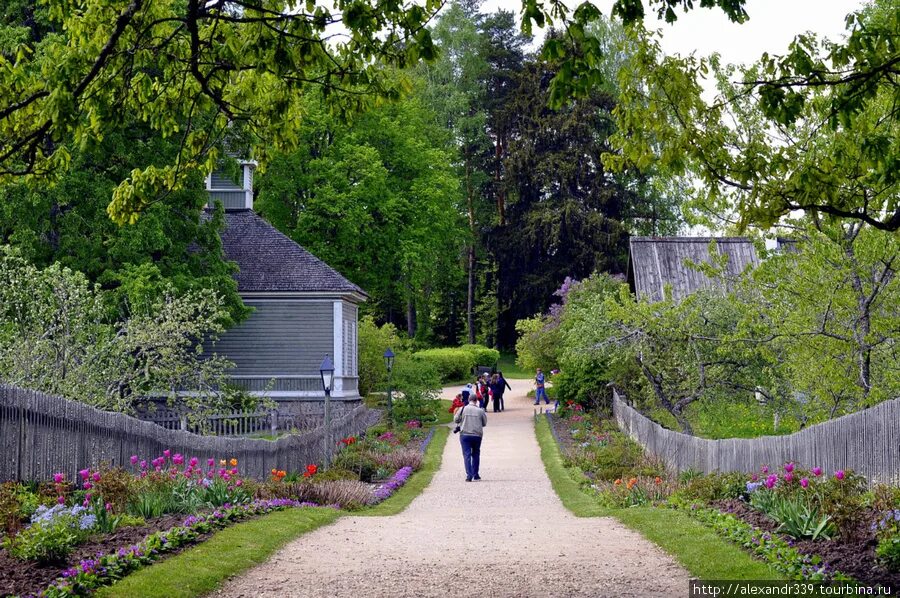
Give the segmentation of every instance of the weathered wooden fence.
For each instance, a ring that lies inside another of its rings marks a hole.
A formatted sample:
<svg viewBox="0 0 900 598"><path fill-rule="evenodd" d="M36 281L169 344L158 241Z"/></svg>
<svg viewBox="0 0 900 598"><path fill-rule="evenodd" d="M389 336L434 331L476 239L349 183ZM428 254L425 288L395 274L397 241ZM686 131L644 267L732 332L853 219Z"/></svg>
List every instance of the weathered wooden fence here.
<svg viewBox="0 0 900 598"><path fill-rule="evenodd" d="M644 447L647 452L661 459L674 471L693 469L707 473L718 471L757 472L762 465L776 466L791 461L808 468L818 466L829 472L849 468L874 482L900 483L900 399L891 400L868 409L819 424L786 436L768 436L750 439L702 439L666 429L634 410L614 390L613 397L613 411L620 429Z"/></svg>
<svg viewBox="0 0 900 598"><path fill-rule="evenodd" d="M238 459L240 471L245 475L264 479L273 468L297 471L312 463L322 464L326 445L334 454L341 438L362 432L378 421L379 413L362 406L333 421L329 441L325 443L325 431L322 427L273 440L200 436L181 430L171 430L123 414L101 411L86 405L37 392L0 385L0 480L48 480L57 472L65 472L73 480L80 469L105 463L130 467L130 455L137 455L142 459L152 460L166 449L191 457L196 456L204 462L208 459Z"/></svg>
<svg viewBox="0 0 900 598"><path fill-rule="evenodd" d="M185 415L164 409L159 409L152 412L139 415L139 419L151 422L170 430L181 430L203 435L226 436L246 436L266 434L275 434L280 431L300 432L314 429L323 426L323 417L313 418L309 416L299 417L280 413L276 410L252 412L246 411L237 411L207 415L197 419L190 418Z"/></svg>

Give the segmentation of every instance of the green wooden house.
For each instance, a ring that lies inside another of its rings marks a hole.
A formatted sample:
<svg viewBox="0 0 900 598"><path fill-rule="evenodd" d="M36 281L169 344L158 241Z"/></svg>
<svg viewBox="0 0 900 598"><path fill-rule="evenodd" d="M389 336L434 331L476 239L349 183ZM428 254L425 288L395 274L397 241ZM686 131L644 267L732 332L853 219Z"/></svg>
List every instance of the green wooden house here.
<svg viewBox="0 0 900 598"><path fill-rule="evenodd" d="M208 348L236 364L231 377L234 384L254 393L263 394L277 401L279 414L297 416L321 414L324 397L319 368L326 354L332 359L335 369L332 395L333 413L337 416L359 405L361 400L358 390L358 306L368 298L364 291L264 220L253 209L253 162L243 161L237 182L220 172L214 172L206 178L210 202L221 201L225 209L226 228L221 235L225 258L238 264L239 272L235 275L242 300L255 311L244 322L229 330Z"/></svg>

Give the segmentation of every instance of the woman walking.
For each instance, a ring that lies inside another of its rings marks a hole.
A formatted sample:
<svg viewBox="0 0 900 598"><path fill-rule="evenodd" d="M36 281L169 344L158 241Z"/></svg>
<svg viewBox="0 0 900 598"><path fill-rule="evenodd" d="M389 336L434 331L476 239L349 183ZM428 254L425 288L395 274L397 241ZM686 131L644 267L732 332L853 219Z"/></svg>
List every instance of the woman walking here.
<svg viewBox="0 0 900 598"><path fill-rule="evenodd" d="M493 397L494 407L493 412L502 412L504 409L503 395L506 389L512 390L507 381L503 378L502 373L498 371L492 376L490 386Z"/></svg>

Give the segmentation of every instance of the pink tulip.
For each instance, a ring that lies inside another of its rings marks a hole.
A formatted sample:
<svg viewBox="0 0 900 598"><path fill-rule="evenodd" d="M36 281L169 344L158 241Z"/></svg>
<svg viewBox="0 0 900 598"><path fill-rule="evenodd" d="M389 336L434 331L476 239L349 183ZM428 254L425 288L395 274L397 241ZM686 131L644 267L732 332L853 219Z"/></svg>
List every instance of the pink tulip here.
<svg viewBox="0 0 900 598"><path fill-rule="evenodd" d="M842 480L845 478L845 474L844 470L839 470L835 472L835 476L838 480Z"/></svg>
<svg viewBox="0 0 900 598"><path fill-rule="evenodd" d="M93 486L91 482L87 481L86 480L83 484L83 488L86 490L90 490Z"/></svg>
<svg viewBox="0 0 900 598"><path fill-rule="evenodd" d="M235 482L235 486L239 486L238 487L242 485L242 481L243 480L239 479Z"/></svg>
<svg viewBox="0 0 900 598"><path fill-rule="evenodd" d="M761 470L763 474L767 474L769 473L769 469L768 466L763 466Z"/></svg>
<svg viewBox="0 0 900 598"><path fill-rule="evenodd" d="M757 474L753 473L755 474L752 474L751 479L752 482L757 482L759 478Z"/></svg>
<svg viewBox="0 0 900 598"><path fill-rule="evenodd" d="M145 479L147 475L147 471L142 471L140 476L143 480L144 477Z"/></svg>
<svg viewBox="0 0 900 598"><path fill-rule="evenodd" d="M189 466L192 468L196 468L199 462L199 461L196 457L192 457L189 462Z"/></svg>
<svg viewBox="0 0 900 598"><path fill-rule="evenodd" d="M83 480L87 480L89 478L90 474L90 470L88 469L84 469L79 471L79 475L81 476Z"/></svg>
<svg viewBox="0 0 900 598"><path fill-rule="evenodd" d="M134 465L138 463L139 459L137 455L133 455L130 457L130 461L132 465Z"/></svg>
<svg viewBox="0 0 900 598"><path fill-rule="evenodd" d="M193 473L189 470L185 470L183 473L183 475L186 479L190 479L191 477L191 473Z"/></svg>
<svg viewBox="0 0 900 598"><path fill-rule="evenodd" d="M85 501L90 502L91 498L92 500L92 495L91 493L87 493L85 496Z"/></svg>
<svg viewBox="0 0 900 598"><path fill-rule="evenodd" d="M785 472L789 473L789 474L793 472L794 468L794 464L792 463L788 463L784 465L784 468Z"/></svg>
<svg viewBox="0 0 900 598"><path fill-rule="evenodd" d="M233 475L237 475L238 471L237 468L232 468L230 472L232 476Z"/></svg>
<svg viewBox="0 0 900 598"><path fill-rule="evenodd" d="M227 473L222 474L222 479L226 481L226 482L229 481L231 476L226 472Z"/></svg>
<svg viewBox="0 0 900 598"><path fill-rule="evenodd" d="M101 476L99 472L95 472L93 475L93 478L94 482L99 482L101 478Z"/></svg>
<svg viewBox="0 0 900 598"><path fill-rule="evenodd" d="M813 475L818 477L819 476L822 474L822 469L819 467L814 467L812 470Z"/></svg>
<svg viewBox="0 0 900 598"><path fill-rule="evenodd" d="M807 478L803 478L800 480L800 484L803 488L807 488L809 485L809 481Z"/></svg>
<svg viewBox="0 0 900 598"><path fill-rule="evenodd" d="M65 499L63 496L59 496L57 500L57 503L61 505L65 504Z"/></svg>
<svg viewBox="0 0 900 598"><path fill-rule="evenodd" d="M54 474L53 479L54 483L59 484L63 482L65 477L63 473L58 473Z"/></svg>
<svg viewBox="0 0 900 598"><path fill-rule="evenodd" d="M111 512L112 508L111 503L107 502L106 504L105 502L105 509L107 512Z"/></svg>
<svg viewBox="0 0 900 598"><path fill-rule="evenodd" d="M215 466L215 459L211 458L210 457L207 461L208 467L212 468L213 467Z"/></svg>
<svg viewBox="0 0 900 598"><path fill-rule="evenodd" d="M180 454L175 454L172 458L173 463L177 465L181 465L184 461L184 457Z"/></svg>
<svg viewBox="0 0 900 598"><path fill-rule="evenodd" d="M171 451L167 449L163 451L163 454L165 458L169 458L171 454Z"/></svg>
<svg viewBox="0 0 900 598"><path fill-rule="evenodd" d="M792 481L793 477L792 473L787 473L785 474L784 475L784 481L788 483Z"/></svg>
<svg viewBox="0 0 900 598"><path fill-rule="evenodd" d="M148 466L148 464L146 460L141 460L140 463L140 467L142 470L146 470Z"/></svg>

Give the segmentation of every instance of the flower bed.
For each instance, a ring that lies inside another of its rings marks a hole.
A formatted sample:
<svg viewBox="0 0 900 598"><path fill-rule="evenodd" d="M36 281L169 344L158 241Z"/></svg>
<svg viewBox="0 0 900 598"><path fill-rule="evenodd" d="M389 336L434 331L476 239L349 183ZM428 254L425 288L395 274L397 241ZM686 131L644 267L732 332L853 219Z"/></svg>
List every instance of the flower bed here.
<svg viewBox="0 0 900 598"><path fill-rule="evenodd" d="M384 473L382 481L364 480L355 472L339 468L321 472L316 464L309 464L301 473L273 469L269 480L259 481L241 476L236 459L209 460L205 463L168 451L149 462L136 455L131 458L132 471L106 467L82 470L74 483L58 473L52 481L36 485L5 483L0 488L0 520L3 542L0 551L0 595L36 594L49 587L47 595L83 594L90 588L118 578L137 567L206 538L215 530L234 522L284 508L320 506L351 509L372 505L385 500L401 487L421 464L423 452L430 438L418 422L411 422L398 431L374 429L364 437L348 437L341 440L345 460L361 455L374 465L373 475Z"/></svg>
<svg viewBox="0 0 900 598"><path fill-rule="evenodd" d="M869 488L863 479L849 471L824 472L818 466L807 470L794 463L786 463L776 467L763 466L757 474L732 473L703 475L695 472L685 472L678 476L667 475L657 463L633 452L634 444L614 429L614 422L577 411L563 409L559 416L548 416L566 464L583 472L582 485L604 506L618 508L646 505L681 508L763 560L791 579L805 580L852 579L868 585L881 584L900 589L900 489L879 485Z"/></svg>

